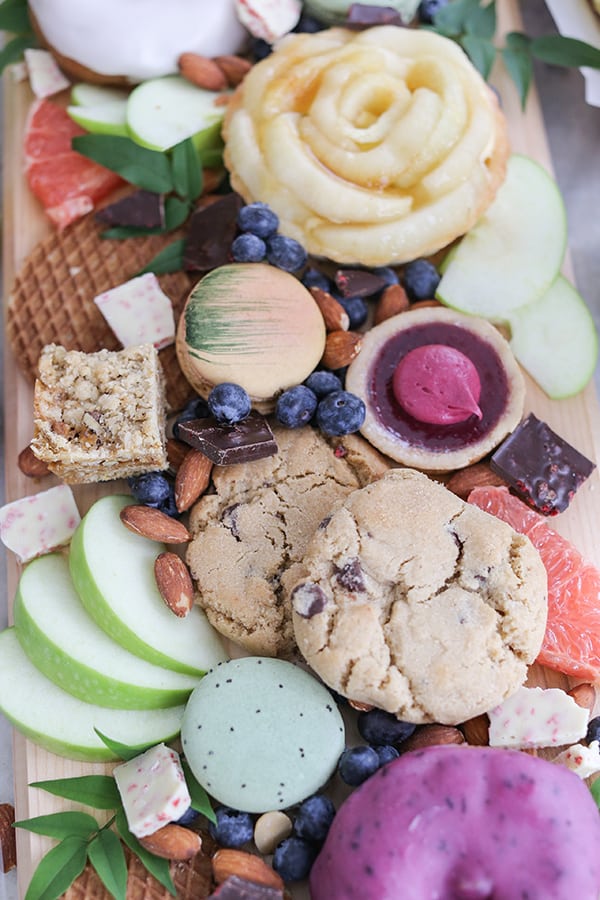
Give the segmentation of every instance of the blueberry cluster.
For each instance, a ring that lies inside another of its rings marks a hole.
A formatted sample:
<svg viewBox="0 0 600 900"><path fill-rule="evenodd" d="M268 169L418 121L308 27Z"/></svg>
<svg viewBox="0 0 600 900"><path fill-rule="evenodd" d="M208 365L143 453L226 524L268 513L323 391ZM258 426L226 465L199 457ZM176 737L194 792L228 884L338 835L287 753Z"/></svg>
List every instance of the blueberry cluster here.
<svg viewBox="0 0 600 900"><path fill-rule="evenodd" d="M174 488L174 482L167 472L157 472L146 473L128 478L128 485L134 498L138 503L156 508L168 515L174 517L180 516L175 503Z"/></svg>
<svg viewBox="0 0 600 900"><path fill-rule="evenodd" d="M232 243L231 252L233 260L240 263L255 263L267 261L272 265L290 273L297 272L305 266L307 261L306 251L298 241L278 233L279 218L267 203L255 202L242 207L238 215L237 223L241 232Z"/></svg>
<svg viewBox="0 0 600 900"><path fill-rule="evenodd" d="M283 392L277 399L275 414L279 422L288 428L298 428L313 421L322 432L329 436L341 436L358 431L364 422L366 411L364 402L357 396L342 389L341 382L338 376L331 372L319 371L311 374L304 384L295 386Z"/></svg>
<svg viewBox="0 0 600 900"><path fill-rule="evenodd" d="M342 780L350 786L358 786L384 765L399 757L399 752L396 745L400 744L414 732L416 725L399 720L391 714L383 710L375 708L367 712L360 712L357 722L359 732L367 744L349 748L342 753L338 765L338 772Z"/></svg>

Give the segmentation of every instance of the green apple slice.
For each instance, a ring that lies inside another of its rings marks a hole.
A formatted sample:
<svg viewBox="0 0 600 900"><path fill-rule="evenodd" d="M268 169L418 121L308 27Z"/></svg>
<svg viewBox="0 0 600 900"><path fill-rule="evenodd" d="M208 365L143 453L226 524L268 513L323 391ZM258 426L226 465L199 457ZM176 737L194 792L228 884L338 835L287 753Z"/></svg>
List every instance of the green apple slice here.
<svg viewBox="0 0 600 900"><path fill-rule="evenodd" d="M81 82L76 84L72 87L70 100L72 104L79 106L93 107L112 103L116 101L126 101L128 97L128 92L119 88Z"/></svg>
<svg viewBox="0 0 600 900"><path fill-rule="evenodd" d="M179 732L185 707L181 706L158 710L116 710L92 705L68 694L46 678L32 663L20 645L14 627L0 632L0 710L16 729L46 750L73 759L98 762L116 758L95 733L95 727L108 737L120 743L136 748L141 748L175 738Z"/></svg>
<svg viewBox="0 0 600 900"><path fill-rule="evenodd" d="M20 579L14 606L15 627L23 649L44 675L64 690L83 700L101 706L128 709L149 709L184 704L192 690L199 682L199 678L175 672L152 664L130 653L112 640L95 622L84 608L73 586L67 559L60 554L51 554L32 561L25 569Z"/></svg>
<svg viewBox="0 0 600 900"><path fill-rule="evenodd" d="M219 141L225 106L215 106L216 93L197 87L179 76L173 75L149 80L139 85L131 92L127 105L127 123L130 137L139 144L154 150L165 151L187 138L194 137L195 146L200 150Z"/></svg>
<svg viewBox="0 0 600 900"><path fill-rule="evenodd" d="M226 658L220 639L198 606L194 606L186 618L178 618L169 610L159 594L154 577L154 561L165 546L133 533L122 524L119 514L123 507L132 503L131 496L113 495L99 499L83 518L74 535L70 546L69 563L74 585L85 608L100 627L125 649L157 665L190 675L201 675Z"/></svg>
<svg viewBox="0 0 600 900"><path fill-rule="evenodd" d="M567 233L565 209L558 186L548 173L537 163L525 156L515 155L509 159L506 179L486 213L448 256L442 267L443 275L435 296L444 304L466 313L479 315L496 322L506 321L511 311L532 302L545 293L559 273L566 247Z"/></svg>
<svg viewBox="0 0 600 900"><path fill-rule="evenodd" d="M559 275L544 295L533 303L515 310L508 315L511 332L510 344L516 359L551 399L562 399L578 393L593 376L598 357L598 338L593 319L583 299L575 289L563 276Z"/></svg>
<svg viewBox="0 0 600 900"><path fill-rule="evenodd" d="M127 121L127 100L106 102L96 106L82 106L72 105L67 108L67 112L74 121L87 131L91 133L128 136Z"/></svg>

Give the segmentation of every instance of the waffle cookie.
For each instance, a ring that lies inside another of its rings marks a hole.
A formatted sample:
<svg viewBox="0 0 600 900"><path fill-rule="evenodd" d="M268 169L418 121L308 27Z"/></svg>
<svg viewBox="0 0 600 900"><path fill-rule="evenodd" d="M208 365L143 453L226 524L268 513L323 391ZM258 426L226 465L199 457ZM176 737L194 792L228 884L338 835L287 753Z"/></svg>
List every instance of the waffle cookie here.
<svg viewBox="0 0 600 900"><path fill-rule="evenodd" d="M103 349L118 350L122 347L93 301L95 296L132 278L162 250L176 239L176 235L155 235L122 241L101 239L100 234L104 226L99 225L92 216L87 216L60 233L52 233L39 243L25 260L15 278L7 302L6 333L18 365L32 382L38 374L38 359L44 346L53 343L90 353ZM168 406L174 410L182 408L193 393L178 364L174 345L160 351L160 361L165 375ZM176 321L181 313L191 283L189 276L183 272L158 275L162 289L172 301Z"/></svg>

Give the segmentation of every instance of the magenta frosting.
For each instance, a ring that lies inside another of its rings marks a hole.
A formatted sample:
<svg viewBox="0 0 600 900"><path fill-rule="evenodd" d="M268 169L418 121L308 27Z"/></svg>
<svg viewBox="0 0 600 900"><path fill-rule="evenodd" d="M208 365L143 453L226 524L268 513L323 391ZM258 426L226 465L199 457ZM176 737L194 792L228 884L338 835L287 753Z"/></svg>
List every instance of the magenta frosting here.
<svg viewBox="0 0 600 900"><path fill-rule="evenodd" d="M425 344L410 351L403 357L395 370L392 383L394 395L402 407L418 421L438 425L452 424L464 421L474 414L480 420L483 415L478 405L481 393L481 383L476 367L466 355L454 347L442 344Z"/></svg>

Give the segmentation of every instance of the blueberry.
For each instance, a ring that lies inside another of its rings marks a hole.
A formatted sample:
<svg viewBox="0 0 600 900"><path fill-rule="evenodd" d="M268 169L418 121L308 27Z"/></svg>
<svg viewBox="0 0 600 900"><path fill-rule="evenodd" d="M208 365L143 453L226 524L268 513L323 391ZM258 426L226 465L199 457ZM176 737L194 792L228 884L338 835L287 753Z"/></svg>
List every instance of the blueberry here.
<svg viewBox="0 0 600 900"><path fill-rule="evenodd" d="M161 472L151 472L128 478L128 484L134 497L139 503L152 506L157 506L167 500L170 494L170 483L167 477Z"/></svg>
<svg viewBox="0 0 600 900"><path fill-rule="evenodd" d="M374 748L379 758L379 765L380 767L400 757L400 755L397 749L390 745L382 745Z"/></svg>
<svg viewBox="0 0 600 900"><path fill-rule="evenodd" d="M354 330L360 327L366 321L368 314L368 305L365 299L360 297L345 297L336 296L336 298L343 307L347 313L349 318L349 326L350 330Z"/></svg>
<svg viewBox="0 0 600 900"><path fill-rule="evenodd" d="M589 722L586 736L586 740L588 744L594 741L600 741L600 716L592 718Z"/></svg>
<svg viewBox="0 0 600 900"><path fill-rule="evenodd" d="M250 52L254 62L259 62L270 55L272 51L272 46L267 42L260 38L254 38L251 42Z"/></svg>
<svg viewBox="0 0 600 900"><path fill-rule="evenodd" d="M398 275L395 270L389 267L378 267L372 270L374 274L385 280L387 286L394 285L399 283L399 279Z"/></svg>
<svg viewBox="0 0 600 900"><path fill-rule="evenodd" d="M405 265L403 276L403 284L410 301L417 301L429 299L433 299L440 281L440 276L435 266L423 259L419 259Z"/></svg>
<svg viewBox="0 0 600 900"><path fill-rule="evenodd" d="M159 504L158 503L156 508L167 515L176 518L180 516L181 514L177 507L175 499L174 485L171 481L169 484L169 494L167 498Z"/></svg>
<svg viewBox="0 0 600 900"><path fill-rule="evenodd" d="M249 813L240 811L224 806L220 806L215 809L216 824L211 822L209 826L210 833L220 846L228 848L239 848L245 844L253 838L254 828L253 819Z"/></svg>
<svg viewBox="0 0 600 900"><path fill-rule="evenodd" d="M179 826L187 827L195 823L198 818L200 813L194 809L190 806L176 822Z"/></svg>
<svg viewBox="0 0 600 900"><path fill-rule="evenodd" d="M275 234L279 226L279 220L277 214L272 210L268 204L261 202L255 202L242 207L239 211L237 221L240 229L253 235L263 239Z"/></svg>
<svg viewBox="0 0 600 900"><path fill-rule="evenodd" d="M366 413L365 405L362 400L352 393L345 391L337 391L329 394L318 403L316 414L316 421L318 426L325 435L339 436L355 432L359 430L364 421Z"/></svg>
<svg viewBox="0 0 600 900"><path fill-rule="evenodd" d="M361 784L375 772L380 766L378 755L374 748L367 746L357 746L343 751L338 764L338 769L341 779L347 784L353 786L357 786Z"/></svg>
<svg viewBox="0 0 600 900"><path fill-rule="evenodd" d="M305 800L301 805L294 820L294 833L299 837L321 845L324 841L335 815L335 808L333 803L326 795L318 794Z"/></svg>
<svg viewBox="0 0 600 900"><path fill-rule="evenodd" d="M188 403L184 409L178 414L173 424L173 436L177 439L179 439L178 425L184 422L199 418L205 418L209 416L210 411L206 402L203 398L197 397Z"/></svg>
<svg viewBox="0 0 600 900"><path fill-rule="evenodd" d="M246 263L253 263L260 262L266 258L266 244L261 238L251 233L245 233L238 236L233 242L231 248L232 257L235 262Z"/></svg>
<svg viewBox="0 0 600 900"><path fill-rule="evenodd" d="M435 15L448 4L449 0L421 0L417 12L419 21L423 24L433 24Z"/></svg>
<svg viewBox="0 0 600 900"><path fill-rule="evenodd" d="M312 418L316 410L318 401L315 393L308 387L304 385L298 385L283 392L277 399L275 414L279 422L288 428L296 428L307 424Z"/></svg>
<svg viewBox="0 0 600 900"><path fill-rule="evenodd" d="M324 29L326 26L317 19L303 13L293 31L301 33L316 33Z"/></svg>
<svg viewBox="0 0 600 900"><path fill-rule="evenodd" d="M273 867L285 882L299 881L307 877L318 853L318 849L315 845L296 836L292 836L287 838L278 845L275 850L272 863Z"/></svg>
<svg viewBox="0 0 600 900"><path fill-rule="evenodd" d="M248 416L251 410L251 401L246 391L239 385L228 382L224 382L215 386L211 391L207 400L210 411L217 420L229 424L233 424L242 420Z"/></svg>
<svg viewBox="0 0 600 900"><path fill-rule="evenodd" d="M274 235L267 241L267 260L274 266L288 272L295 272L302 268L306 263L307 259L307 253L300 243L294 239L281 235Z"/></svg>
<svg viewBox="0 0 600 900"><path fill-rule="evenodd" d="M304 384L320 399L335 391L341 391L343 388L342 382L338 376L329 370L320 370L312 372L305 381Z"/></svg>
<svg viewBox="0 0 600 900"><path fill-rule="evenodd" d="M329 292L331 288L331 283L328 277L324 273L313 267L308 267L302 278L302 282L307 288L316 287L327 292Z"/></svg>
<svg viewBox="0 0 600 900"><path fill-rule="evenodd" d="M359 733L369 744L380 745L397 744L409 737L414 732L416 725L399 720L392 714L381 709L375 708L366 712L359 713L357 722Z"/></svg>

